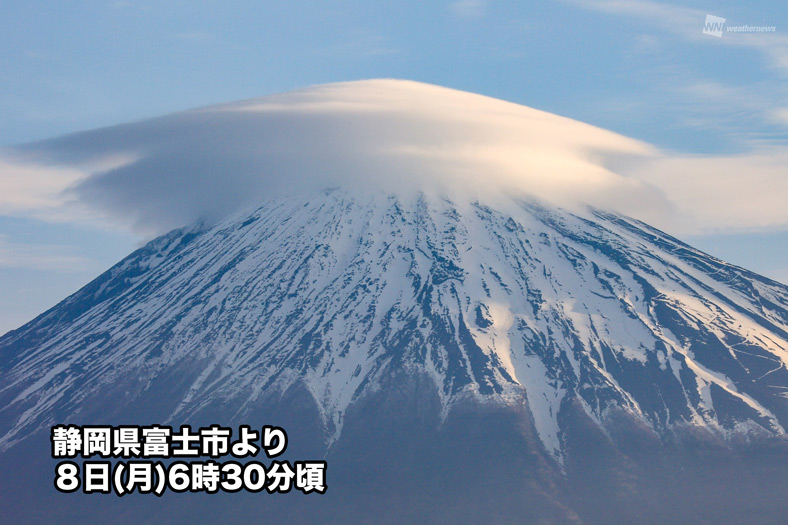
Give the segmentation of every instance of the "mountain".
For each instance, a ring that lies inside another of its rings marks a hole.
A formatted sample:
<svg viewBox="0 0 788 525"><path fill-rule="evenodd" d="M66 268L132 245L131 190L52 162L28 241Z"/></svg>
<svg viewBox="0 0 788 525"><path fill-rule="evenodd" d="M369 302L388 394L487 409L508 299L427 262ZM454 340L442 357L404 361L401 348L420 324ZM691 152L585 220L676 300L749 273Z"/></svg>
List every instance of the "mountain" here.
<svg viewBox="0 0 788 525"><path fill-rule="evenodd" d="M156 238L46 313L0 338L0 472L4 514L25 521L71 520L88 515L99 521L258 519L262 515L291 522L473 522L551 523L778 522L788 510L788 287L709 256L638 220L593 206L567 208L533 195L450 194L432 189L378 190L346 184L332 189L271 196L217 221L199 221ZM56 493L52 487L55 461L49 457L49 426L69 424L276 426L287 429L292 459L326 459L328 489L325 495L256 494L135 496L125 497Z"/></svg>

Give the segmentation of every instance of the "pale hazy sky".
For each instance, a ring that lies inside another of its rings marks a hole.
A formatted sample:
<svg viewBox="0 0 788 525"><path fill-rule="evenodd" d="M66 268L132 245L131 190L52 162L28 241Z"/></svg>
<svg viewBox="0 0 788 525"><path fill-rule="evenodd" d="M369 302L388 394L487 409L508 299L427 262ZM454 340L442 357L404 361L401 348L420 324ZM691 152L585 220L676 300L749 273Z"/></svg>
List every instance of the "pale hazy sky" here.
<svg viewBox="0 0 788 525"><path fill-rule="evenodd" d="M382 77L410 79L488 95L579 120L640 141L659 151L658 160L633 169L638 177L661 188L669 200L697 209L698 226L679 233L681 238L724 259L788 283L788 213L780 205L788 196L788 6L783 1L662 3L637 0L578 0L542 2L465 0L445 2L318 2L186 1L152 2L131 0L99 2L5 2L0 9L0 146L39 141L63 134L144 119L195 107L260 96L322 83ZM58 302L127 254L146 238L117 222L111 224L61 210L62 189L79 176L66 170L52 177L0 165L0 332L16 327ZM774 32L702 34L706 13L726 18L726 25L775 26Z"/></svg>

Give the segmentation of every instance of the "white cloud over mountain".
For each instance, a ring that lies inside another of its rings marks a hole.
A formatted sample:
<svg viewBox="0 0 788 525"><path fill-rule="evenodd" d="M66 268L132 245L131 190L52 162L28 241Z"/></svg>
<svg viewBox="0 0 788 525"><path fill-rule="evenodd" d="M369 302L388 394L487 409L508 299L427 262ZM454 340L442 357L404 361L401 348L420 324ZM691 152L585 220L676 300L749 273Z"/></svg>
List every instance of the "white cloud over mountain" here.
<svg viewBox="0 0 788 525"><path fill-rule="evenodd" d="M63 218L65 208L76 217L89 213L107 217L150 235L200 219L214 220L273 195L315 191L338 186L405 191L443 192L448 196L490 193L533 195L568 207L580 202L619 211L678 233L726 229L746 230L788 226L788 214L782 204L788 197L788 186L784 182L785 154L765 151L734 158L690 158L673 156L645 143L577 121L508 102L436 86L401 80L371 80L318 86L297 91L169 115L155 119L79 133L14 148L1 157L5 191L0 199L0 213ZM723 206L732 194L743 203L739 206Z"/></svg>

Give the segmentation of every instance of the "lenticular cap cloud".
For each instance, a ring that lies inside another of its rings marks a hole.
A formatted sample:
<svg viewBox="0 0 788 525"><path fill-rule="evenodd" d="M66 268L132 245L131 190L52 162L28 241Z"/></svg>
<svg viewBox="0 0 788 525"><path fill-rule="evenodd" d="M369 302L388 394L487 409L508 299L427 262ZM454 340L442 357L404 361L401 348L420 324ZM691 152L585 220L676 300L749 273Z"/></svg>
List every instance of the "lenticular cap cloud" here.
<svg viewBox="0 0 788 525"><path fill-rule="evenodd" d="M448 194L519 193L568 205L578 202L644 215L646 207L667 206L653 186L615 173L611 167L628 159L654 156L653 147L606 130L524 106L466 92L409 81L395 80L369 80L316 86L292 92L168 115L154 119L84 132L14 148L16 162L81 169L85 176L71 187L67 195L81 204L148 232L157 233L198 220L215 220L239 209L263 203L269 197L341 187L399 192L439 190Z"/></svg>

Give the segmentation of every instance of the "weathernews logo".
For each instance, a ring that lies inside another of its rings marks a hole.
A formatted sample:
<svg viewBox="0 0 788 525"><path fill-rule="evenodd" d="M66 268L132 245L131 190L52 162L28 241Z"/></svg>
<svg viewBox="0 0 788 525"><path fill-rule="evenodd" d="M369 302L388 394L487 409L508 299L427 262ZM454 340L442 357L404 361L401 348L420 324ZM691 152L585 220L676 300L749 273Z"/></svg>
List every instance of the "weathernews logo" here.
<svg viewBox="0 0 788 525"><path fill-rule="evenodd" d="M703 30L703 34L705 34L717 37L722 37L724 26L726 19L708 14L707 13Z"/></svg>
<svg viewBox="0 0 788 525"><path fill-rule="evenodd" d="M703 34L721 38L724 32L743 33L767 33L776 32L776 26L752 26L748 25L730 26L726 26L726 19L712 15L707 14L703 28Z"/></svg>

